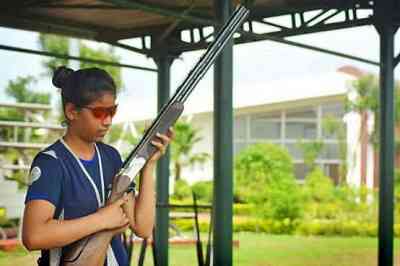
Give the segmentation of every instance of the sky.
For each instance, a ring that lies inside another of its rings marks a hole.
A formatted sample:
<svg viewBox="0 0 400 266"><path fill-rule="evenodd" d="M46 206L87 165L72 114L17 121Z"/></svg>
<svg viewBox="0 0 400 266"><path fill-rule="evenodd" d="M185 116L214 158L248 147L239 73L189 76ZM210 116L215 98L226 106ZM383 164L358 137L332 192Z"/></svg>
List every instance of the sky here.
<svg viewBox="0 0 400 266"><path fill-rule="evenodd" d="M375 66L343 58L269 41L252 43L234 46L233 71L234 80L233 91L235 105L252 97L257 97L261 94L275 92L286 94L296 89L295 87L277 91L276 84L289 80L298 80L306 78L317 78L327 73L335 72L342 65L353 65L363 70L378 73L379 69ZM149 118L156 115L157 73L130 69L122 69L123 88L118 98L120 106L118 120ZM371 26L360 27L314 34L310 34L288 38L291 40L378 61L379 57L379 40L375 28ZM50 78L42 75L45 71L41 64L45 57L0 50L1 73L0 86L0 102L11 102L10 98L5 95L4 90L9 81L21 76L31 75L37 77L38 82L33 89L51 93L54 105L59 96L57 89L52 86ZM33 49L38 49L38 33L9 29L0 27L0 44ZM171 70L171 88L172 92L177 88L191 68L204 52L204 51L189 52L184 54L173 63ZM203 105L212 106L213 100L213 79L211 68L188 99L187 106ZM155 64L150 58L117 48L116 53L121 57L121 63L138 65L155 68ZM87 43L92 46L105 45L92 42ZM396 37L396 54L399 50L397 46L399 37Z"/></svg>

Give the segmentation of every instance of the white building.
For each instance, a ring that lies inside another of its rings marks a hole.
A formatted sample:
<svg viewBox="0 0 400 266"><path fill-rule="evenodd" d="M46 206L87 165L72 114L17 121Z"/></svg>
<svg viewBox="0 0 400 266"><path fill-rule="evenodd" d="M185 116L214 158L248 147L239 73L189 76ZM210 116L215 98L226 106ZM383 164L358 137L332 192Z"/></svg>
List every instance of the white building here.
<svg viewBox="0 0 400 266"><path fill-rule="evenodd" d="M6 212L6 216L9 218L20 218L23 212L25 195L25 190L18 188L18 184L14 181L6 180L0 174L0 207L5 208Z"/></svg>
<svg viewBox="0 0 400 266"><path fill-rule="evenodd" d="M336 117L343 125L346 131L347 151L347 165L348 169L347 182L356 186L360 184L360 148L359 139L360 119L357 113L345 113L345 104L346 98L354 96L352 89L352 81L359 77L360 71L352 67L346 66L335 72L316 77L308 77L263 84L256 95L248 95L237 100L234 107L234 149L235 155L249 145L260 142L266 142L275 143L286 147L292 156L295 167L295 175L301 182L307 173L307 168L304 163L303 155L297 144L300 140L307 142L319 140L324 143L323 149L316 161L328 176L332 177L334 181L338 181L339 175L339 165L343 163L343 156L340 156L339 137L328 134L323 127L324 119L328 117ZM183 119L189 120L193 126L198 129L203 140L194 147L193 153L202 152L213 154L213 120L212 106L197 101L196 104L186 104ZM213 176L212 159L204 165L196 165L192 167L183 169L182 176L191 183L201 180L210 180ZM368 147L368 160L367 183L369 187L373 187L373 149ZM147 117L140 119L131 120L123 114L117 115L117 120L135 124L152 120Z"/></svg>
<svg viewBox="0 0 400 266"><path fill-rule="evenodd" d="M345 101L348 97L352 98L357 97L352 90L351 82L359 76L359 71L351 67L344 67L337 71L316 77L307 77L300 79L292 79L260 85L256 95L244 94L236 98L234 109L234 154L238 153L249 145L260 142L268 142L278 144L287 148L293 159L295 167L295 174L299 181L303 180L307 173L307 168L304 163L303 155L298 146L298 141L310 142L320 139L324 144L324 148L315 162L336 182L339 176L339 167L343 162L343 158L341 158L338 138L325 132L323 124L324 118L333 116L343 123L346 133L347 150L346 154L348 171L346 179L348 183L357 186L361 183L360 116L356 113L345 113ZM183 119L190 121L193 126L198 129L202 139L194 148L193 153L204 152L213 155L213 117L211 101L202 101L194 97L190 103L186 104ZM4 180L0 175L0 207L6 207L8 217L19 217L23 207L24 191L18 190L16 182ZM190 183L202 180L209 180L213 178L213 163L212 159L203 165L196 165L182 170L182 176ZM150 122L153 118L145 117L132 119L126 116L131 112L118 112L116 120L125 124L126 134L137 134L134 125L146 121ZM367 155L367 187L373 187L374 181L373 148L369 145ZM120 142L115 144L119 150L129 149L129 146ZM373 118L371 115L367 130L371 131L373 127Z"/></svg>

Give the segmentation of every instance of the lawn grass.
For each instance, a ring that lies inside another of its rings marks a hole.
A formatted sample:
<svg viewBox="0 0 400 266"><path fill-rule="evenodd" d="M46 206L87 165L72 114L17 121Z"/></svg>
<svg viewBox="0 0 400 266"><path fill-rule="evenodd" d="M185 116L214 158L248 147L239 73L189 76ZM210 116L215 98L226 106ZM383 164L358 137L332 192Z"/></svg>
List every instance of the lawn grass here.
<svg viewBox="0 0 400 266"><path fill-rule="evenodd" d="M32 266L37 265L36 261L39 255L39 252L34 252L30 253L26 251L26 250L22 248L18 248L16 251L10 252L6 252L0 251L0 265L3 266Z"/></svg>
<svg viewBox="0 0 400 266"><path fill-rule="evenodd" d="M336 237L315 237L283 236L249 233L236 233L233 238L240 241L239 246L233 249L233 264L236 266L373 266L377 265L377 238L366 238L354 237L350 238ZM0 252L0 266L31 266L36 265L35 263L38 253L29 254L25 251L21 249L11 253ZM170 249L169 256L171 266L186 266L197 265L195 246L189 246L185 247L174 247ZM396 265L400 266L399 253L399 241L395 240ZM131 265L137 265L137 255L141 246L136 245L134 249L134 257ZM152 265L151 249L148 249L145 261L146 266Z"/></svg>
<svg viewBox="0 0 400 266"><path fill-rule="evenodd" d="M238 266L344 266L373 266L377 265L377 238L366 238L354 237L350 238L336 237L311 237L289 236L281 236L250 233L236 233L233 238L240 241L239 247L233 249L233 265ZM196 255L194 246L190 247L182 247L170 249L169 257L171 266L178 266L197 265ZM145 266L152 266L152 256L150 256L150 250L148 250ZM134 257L132 265L137 265L137 259ZM395 241L396 246L395 250L398 249L399 240ZM397 258L396 265L400 266L400 262ZM138 248L134 252L136 255L139 251ZM397 251L395 255L399 255Z"/></svg>
<svg viewBox="0 0 400 266"><path fill-rule="evenodd" d="M235 265L269 266L298 266L302 265L313 266L358 266L377 265L376 260L377 248L377 240L373 238L366 238L320 237L273 236L269 235L251 234L243 233L235 236L239 238L247 239L234 254Z"/></svg>

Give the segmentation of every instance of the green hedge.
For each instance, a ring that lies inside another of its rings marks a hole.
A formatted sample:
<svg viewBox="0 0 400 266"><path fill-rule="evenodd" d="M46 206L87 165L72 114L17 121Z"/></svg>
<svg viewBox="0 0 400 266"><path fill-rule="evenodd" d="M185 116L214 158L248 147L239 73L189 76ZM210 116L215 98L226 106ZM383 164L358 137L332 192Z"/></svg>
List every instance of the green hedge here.
<svg viewBox="0 0 400 266"><path fill-rule="evenodd" d="M377 224L367 223L362 223L352 220L346 221L324 220L314 220L310 221L302 221L297 228L296 233L302 235L312 235L335 236L362 236L377 237ZM400 230L398 230L398 235L399 237ZM395 225L400 229L399 225Z"/></svg>
<svg viewBox="0 0 400 266"><path fill-rule="evenodd" d="M377 237L377 224L369 223L363 223L352 220L347 221L333 220L313 220L305 221L285 219L281 221L273 220L266 220L251 218L240 219L234 218L233 231L236 232L261 232L271 234L287 234L311 236L338 236L349 237L354 236L373 237ZM182 231L194 231L194 222L191 220L180 220L174 222ZM208 232L208 221L199 221L200 232ZM400 224L395 224L394 229L394 233L396 237L400 237Z"/></svg>
<svg viewBox="0 0 400 266"><path fill-rule="evenodd" d="M276 234L289 234L293 232L296 224L288 219L281 221L266 220L252 219L234 219L233 230L235 232L245 232L243 231L252 232L262 232ZM178 220L173 222L176 225L183 231L190 231L194 230L194 220ZM199 221L199 227L201 232L208 232L209 226L208 221Z"/></svg>
<svg viewBox="0 0 400 266"><path fill-rule="evenodd" d="M238 203L233 205L233 213L234 215L247 216L251 216L255 214L256 208L254 205L250 204L244 204ZM170 199L169 203L171 204L182 205L193 205L193 201L191 200L182 200ZM193 213L193 208L186 207L184 208L172 208L172 211L183 212ZM203 201L198 201L197 204L200 205L209 205L211 204ZM204 212L209 213L210 209L199 208L199 212Z"/></svg>
<svg viewBox="0 0 400 266"><path fill-rule="evenodd" d="M233 214L236 215L245 215L250 216L254 215L255 211L256 211L256 207L254 205L250 204L244 204L238 203L233 205Z"/></svg>

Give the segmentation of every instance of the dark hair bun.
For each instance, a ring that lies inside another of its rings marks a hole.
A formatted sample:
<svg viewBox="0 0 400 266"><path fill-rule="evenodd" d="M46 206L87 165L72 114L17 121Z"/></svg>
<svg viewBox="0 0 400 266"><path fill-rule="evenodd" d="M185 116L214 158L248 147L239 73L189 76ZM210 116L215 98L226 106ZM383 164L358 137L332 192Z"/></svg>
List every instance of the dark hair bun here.
<svg viewBox="0 0 400 266"><path fill-rule="evenodd" d="M53 75L52 82L55 87L63 89L66 85L69 78L74 72L73 70L64 66L60 66L62 67L59 67L55 70Z"/></svg>

